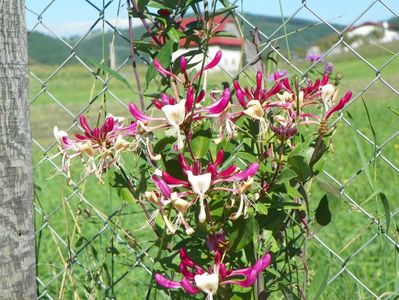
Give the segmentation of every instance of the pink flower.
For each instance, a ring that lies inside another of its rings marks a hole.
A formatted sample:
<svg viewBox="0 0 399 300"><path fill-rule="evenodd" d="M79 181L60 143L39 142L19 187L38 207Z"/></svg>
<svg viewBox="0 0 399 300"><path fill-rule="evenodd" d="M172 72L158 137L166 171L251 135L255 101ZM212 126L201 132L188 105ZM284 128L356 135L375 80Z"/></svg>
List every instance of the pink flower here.
<svg viewBox="0 0 399 300"><path fill-rule="evenodd" d="M219 99L215 99L216 101L211 105L202 107L199 105L205 97L205 92L200 92L196 98L195 95L195 90L191 87L189 87L186 92L186 98L179 101L168 95L163 94L160 99L153 99L154 106L164 115L159 117L153 117L145 114L133 103L129 105L129 111L136 120L139 121L144 130L149 131L168 127L172 127L174 130L177 138L178 149L183 149L183 141L180 131L180 127L188 121L194 121L206 118L218 117L228 107L230 99L230 91L227 87L223 92Z"/></svg>
<svg viewBox="0 0 399 300"><path fill-rule="evenodd" d="M107 116L103 124L99 127L90 127L85 116L80 115L79 119L82 130L82 134L75 134L75 139L69 138L66 132L58 129L58 127L54 127L53 133L59 145L60 150L63 155L63 168L67 171L70 178L69 170L71 163L74 158L79 156L83 158L83 155L88 158L86 163L86 173L89 174L94 172L101 181L101 175L105 169L109 168L114 163L118 160L119 153L130 148L132 144L123 138L133 136L137 135L137 123L132 123L131 125L124 127L121 120L111 115ZM96 154L98 154L99 161L97 166L94 159Z"/></svg>
<svg viewBox="0 0 399 300"><path fill-rule="evenodd" d="M194 75L191 81L188 78L186 72L187 64L187 60L183 57L181 58L180 63L180 70L185 76L185 82L182 80L175 74L165 69L161 64L158 59L154 59L153 62L154 67L158 72L161 75L166 77L173 78L178 82L187 86L192 86L196 79L198 79L204 71L214 68L220 61L222 56L222 52L220 49L216 54L214 58L199 71Z"/></svg>
<svg viewBox="0 0 399 300"><path fill-rule="evenodd" d="M341 99L338 104L337 104L331 108L327 111L324 117L324 120L328 120L332 115L334 113L343 109L346 104L348 103L352 96L352 92L350 91L348 91Z"/></svg>
<svg viewBox="0 0 399 300"><path fill-rule="evenodd" d="M271 256L268 252L260 258L255 264L250 267L235 270L227 269L225 264L222 261L222 253L218 250L215 255L213 268L204 269L191 260L184 248L180 248L180 257L181 261L179 265L180 272L183 276L182 281L173 281L158 273L155 274L155 281L161 286L168 289L183 289L187 294L195 295L202 291L207 294L207 299L212 299L220 286L231 284L232 285L238 285L242 287L250 287L256 282L257 276L259 273L264 271L271 263Z"/></svg>
<svg viewBox="0 0 399 300"><path fill-rule="evenodd" d="M234 80L234 87L237 99L243 108L247 108L249 103L252 101L258 101L263 108L267 103L270 98L280 92L281 88L280 82L278 82L269 90L265 89L263 79L263 73L259 71L256 76L256 87L248 88L246 86L243 90L237 80Z"/></svg>
<svg viewBox="0 0 399 300"><path fill-rule="evenodd" d="M195 196L189 202L189 207L199 201L200 211L198 217L199 222L202 223L206 221L206 214L204 201L208 198L207 194L213 190L223 190L240 196L240 204L237 213L234 214L234 219L238 218L243 212L245 216L249 203L244 195L251 185L246 182L252 180L258 169L259 165L256 161L241 172L235 164L220 170L224 156L224 151L220 150L217 154L216 159L203 168L199 160L195 161L192 165L189 165L183 155L179 153L178 160L183 172L185 175L185 179L175 178L166 171L162 172L162 175L154 175L153 180L161 191L164 197L169 198L173 202L172 198L187 199L188 196ZM235 182L239 184L239 188L234 188L218 186L230 182ZM173 193L171 189L179 189L179 192Z"/></svg>

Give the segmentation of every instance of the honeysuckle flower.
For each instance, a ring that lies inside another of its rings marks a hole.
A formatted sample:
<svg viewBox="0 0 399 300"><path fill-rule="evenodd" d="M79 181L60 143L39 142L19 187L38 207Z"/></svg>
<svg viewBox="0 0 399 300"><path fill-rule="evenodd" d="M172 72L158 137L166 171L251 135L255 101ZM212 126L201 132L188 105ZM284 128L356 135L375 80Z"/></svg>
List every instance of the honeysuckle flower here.
<svg viewBox="0 0 399 300"><path fill-rule="evenodd" d="M330 108L325 114L323 120L326 121L332 116L332 114L343 109L345 106L350 100L352 96L352 92L351 91L347 91L345 94L336 105Z"/></svg>
<svg viewBox="0 0 399 300"><path fill-rule="evenodd" d="M292 88L288 80L288 78L284 78L281 80L282 90L286 101L292 101L293 105L296 106L298 101L300 110L301 109L306 106L318 104L321 102L322 88L329 84L329 75L324 73L322 79L318 79L314 82L310 80L307 82L306 86L299 87L299 91L296 93L294 88Z"/></svg>
<svg viewBox="0 0 399 300"><path fill-rule="evenodd" d="M63 164L64 168L68 173L68 177L70 178L69 168L71 164L71 160L76 157L87 158L86 165L86 173L89 174L95 172L100 181L103 171L115 163L118 159L120 152L130 149L133 144L123 138L137 135L137 123L132 123L131 125L124 127L121 120L123 119L108 115L101 127L90 127L85 116L80 114L79 119L82 130L82 134L75 134L75 139L70 138L66 132L55 127L53 131L56 140L59 146L60 152L63 156ZM95 162L96 157L100 158L97 166Z"/></svg>
<svg viewBox="0 0 399 300"><path fill-rule="evenodd" d="M151 131L163 128L171 127L172 128L177 139L178 150L183 149L183 140L180 129L185 123L198 120L205 118L209 118L218 117L228 107L230 99L230 91L227 87L221 95L213 104L204 107L199 104L203 101L205 94L201 91L196 98L195 95L195 91L192 87L188 87L186 94L186 98L179 101L169 95L163 94L160 99L153 100L154 106L164 115L159 117L153 117L145 114L134 104L129 104L129 110L132 115L139 123L142 128L146 131Z"/></svg>
<svg viewBox="0 0 399 300"><path fill-rule="evenodd" d="M304 113L299 115L299 117L303 120L299 123L302 124L318 124L322 127L318 130L325 133L328 129L327 123L328 121L334 113L339 111L343 109L345 106L350 100L352 96L352 92L351 91L347 91L343 97L342 97L338 103L332 106L329 104L325 113L322 117L320 117L314 114L308 113Z"/></svg>
<svg viewBox="0 0 399 300"><path fill-rule="evenodd" d="M251 105L259 105L255 102L258 102L261 107L266 108L270 104L268 100L273 96L280 92L282 86L278 80L270 90L264 89L263 73L259 71L256 75L256 87L250 88L246 87L242 89L238 81L234 80L233 84L238 102L239 102L244 109L246 109Z"/></svg>
<svg viewBox="0 0 399 300"><path fill-rule="evenodd" d="M179 78L179 76L169 71L162 66L158 59L154 59L153 62L154 67L158 72L161 75L166 77L175 79L178 82L185 85L186 86L192 86L192 82L193 84L201 75L204 71L214 68L220 61L222 57L222 52L220 49L215 55L215 57L199 71L195 74L194 75L191 81L189 79L186 73L187 64L187 60L183 57L181 58L180 63L180 69L181 73L183 73L185 78L185 82L183 82L183 80Z"/></svg>
<svg viewBox="0 0 399 300"><path fill-rule="evenodd" d="M268 253L264 254L255 264L249 267L235 270L227 269L226 264L222 262L225 257L221 251L216 251L214 261L213 268L204 269L191 260L184 248L180 248L180 257L181 261L179 265L179 270L183 277L181 281L173 281L158 273L154 275L156 282L161 286L168 289L182 289L188 294L195 295L201 292L205 293L207 295L206 300L212 300L214 295L216 295L219 286L229 285L238 285L245 288L252 286L255 282L259 273L263 272L271 263L271 255Z"/></svg>
<svg viewBox="0 0 399 300"><path fill-rule="evenodd" d="M190 206L199 201L200 211L198 217L199 222L201 223L205 222L206 218L205 201L207 201L207 193L212 190L217 190L219 185L229 182L236 182L241 183L253 177L256 173L259 166L256 162L252 164L246 169L241 172L234 164L222 170L219 169L223 162L224 155L224 151L220 150L217 154L215 161L208 164L205 168L201 168L201 165L199 161L195 161L193 165L189 165L183 155L179 153L178 160L186 179L179 179L172 176L166 171L162 172L162 177L156 180L162 179L165 184L167 184L170 190L170 187L183 189L183 192L177 193L177 197L186 197L193 194L194 198L190 202ZM223 187L223 190L241 195L244 193L239 189ZM169 193L164 190L164 194L168 197ZM164 189L163 185L158 187Z"/></svg>

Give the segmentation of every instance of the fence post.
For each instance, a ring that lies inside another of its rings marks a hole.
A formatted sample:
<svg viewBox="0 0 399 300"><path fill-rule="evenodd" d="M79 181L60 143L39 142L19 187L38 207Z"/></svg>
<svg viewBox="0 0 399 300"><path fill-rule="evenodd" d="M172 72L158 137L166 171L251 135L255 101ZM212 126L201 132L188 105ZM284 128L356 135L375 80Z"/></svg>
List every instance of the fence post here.
<svg viewBox="0 0 399 300"><path fill-rule="evenodd" d="M36 299L35 254L33 208L32 160L31 137L29 118L28 93L27 48L27 40L25 27L24 0L0 0L0 299Z"/></svg>

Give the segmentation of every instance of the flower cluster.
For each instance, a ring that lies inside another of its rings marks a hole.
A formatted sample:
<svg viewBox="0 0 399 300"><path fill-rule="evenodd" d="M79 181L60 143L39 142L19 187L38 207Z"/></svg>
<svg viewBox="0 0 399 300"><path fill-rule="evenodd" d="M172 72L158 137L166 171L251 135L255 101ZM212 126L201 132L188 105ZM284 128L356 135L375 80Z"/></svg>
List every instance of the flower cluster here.
<svg viewBox="0 0 399 300"><path fill-rule="evenodd" d="M108 114L102 126L93 128L89 125L85 116L80 114L79 120L82 134L75 134L75 139L70 138L66 132L55 127L53 131L54 135L59 146L60 152L63 156L63 160L62 164L64 169L68 174L68 178L71 179L70 172L71 162L76 158L81 158L85 163L85 175L95 173L98 178L102 181L102 173L113 165L119 159L119 155L122 151L134 149L134 143L128 142L125 138L137 135L137 122L127 126L123 126L122 119ZM96 157L99 160L96 162Z"/></svg>
<svg viewBox="0 0 399 300"><path fill-rule="evenodd" d="M128 107L134 122L123 126L123 120L109 115L101 126L92 128L84 116L80 116L81 133L70 139L67 133L54 128L54 133L63 157L63 168L70 174L72 160L79 158L84 162L86 174L94 173L101 181L103 172L116 164L128 183L127 188L139 199L148 221L159 237L156 225L164 225L165 233L177 235L187 246L189 239L201 239L204 230L208 236L206 242L213 256L213 267L204 268L195 263L188 255L185 247L179 247L181 280L173 281L159 273L154 274L156 282L163 288L181 290L191 295L204 292L210 300L222 288L233 285L245 288L253 285L261 273L271 264L272 256L267 250L256 262L234 254L234 248L239 244L226 241L229 237L244 235L246 221L258 222L260 205L263 215L267 215L269 207L277 211L284 209L288 198L291 202L292 212L275 228L286 228L291 219L296 224L295 208L301 207L302 196L296 186L304 186L307 180L299 169L306 166L308 175L313 177L312 168L324 149L323 140L331 130L329 122L333 114L342 110L352 97L350 90L338 101L338 88L332 77L333 67L329 66L319 79L291 80L287 71L278 71L268 76L261 72L257 72L253 86L244 86L238 79L233 81L232 87L208 92L200 88L202 73L217 66L223 54L220 50L211 61L200 71L194 74L187 72L188 61L183 55L180 60L180 68L176 75L154 58L153 66L171 87L171 93L161 92L152 102L153 110L143 111L132 102ZM120 159L122 151L137 151L137 159L143 159L148 166L149 171L140 170L142 177L150 179L142 186L120 169ZM291 168L293 175L283 183L278 181L283 169L290 164L289 158L297 149L297 141L310 148L313 154L308 162L304 157L300 162L308 165L296 165ZM240 232L231 236L227 230L234 230L237 223L241 224ZM251 227L258 238L262 229L258 225ZM259 245L247 251L253 253L253 249L269 249L269 245ZM169 136L167 144L157 144L165 135ZM311 57L311 62L317 62L321 58ZM248 265L255 262L251 267L239 268L243 264ZM255 241L251 235L245 243ZM145 208L151 206L152 216Z"/></svg>
<svg viewBox="0 0 399 300"><path fill-rule="evenodd" d="M185 248L180 248L180 260L179 269L183 277L181 281L173 281L158 273L155 274L155 281L161 286L168 289L182 289L187 293L191 295L195 295L202 292L207 294L207 299L211 300L218 290L219 286L228 285L238 285L242 287L250 287L255 283L258 274L266 269L271 264L271 255L268 253L264 254L255 264L250 267L235 270L227 269L226 264L222 262L226 257L224 252L216 251L215 254L213 267L205 270L191 260L186 251Z"/></svg>
<svg viewBox="0 0 399 300"><path fill-rule="evenodd" d="M182 223L187 233L191 235L194 231L185 219L184 215L190 207L199 202L199 207L198 222L203 223L207 221L206 208L211 200L209 194L213 191L222 191L230 193L232 197L239 196L240 200L238 211L231 215L234 220L243 214L246 215L249 203L245 194L249 188L253 181L253 177L256 173L258 169L258 163L255 162L242 171L234 164L220 170L224 156L224 151L220 149L217 154L216 159L203 168L198 160L193 165L189 165L185 157L181 154L178 155L179 164L184 174L184 179L175 178L166 171L160 172L158 169L152 177L153 181L160 192L153 191L146 194L148 200L158 206L170 232L174 233L177 229L166 218L163 208L170 203L178 212L177 223ZM236 187L231 187L231 183L235 183Z"/></svg>

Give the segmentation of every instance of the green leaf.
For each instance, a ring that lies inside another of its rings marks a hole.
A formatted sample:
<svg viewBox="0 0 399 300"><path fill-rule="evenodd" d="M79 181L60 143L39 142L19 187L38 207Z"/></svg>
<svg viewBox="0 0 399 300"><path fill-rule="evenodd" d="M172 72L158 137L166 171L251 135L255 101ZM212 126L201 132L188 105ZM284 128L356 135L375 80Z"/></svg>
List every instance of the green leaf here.
<svg viewBox="0 0 399 300"><path fill-rule="evenodd" d="M386 223L386 231L388 232L390 224L391 217L390 210L390 206L387 198L385 194L381 192L380 191L379 196L383 204L384 208Z"/></svg>
<svg viewBox="0 0 399 300"><path fill-rule="evenodd" d="M227 31L219 31L217 32L211 36L215 37L222 37L233 38L237 37L234 33Z"/></svg>
<svg viewBox="0 0 399 300"><path fill-rule="evenodd" d="M238 7L236 6L230 5L232 6L228 6L217 10L213 13L213 16L222 15L234 10L234 9Z"/></svg>
<svg viewBox="0 0 399 300"><path fill-rule="evenodd" d="M236 156L240 158L246 162L248 163L252 163L258 161L258 158L254 155L250 153L246 152L238 152Z"/></svg>
<svg viewBox="0 0 399 300"><path fill-rule="evenodd" d="M168 31L167 34L170 39L175 43L179 43L181 37L185 35L183 34L176 29L175 27L171 27Z"/></svg>
<svg viewBox="0 0 399 300"><path fill-rule="evenodd" d="M82 245L85 239L82 235L75 243L75 247L78 248Z"/></svg>
<svg viewBox="0 0 399 300"><path fill-rule="evenodd" d="M154 153L158 154L159 153L161 154L169 151L173 148L172 147L176 140L176 138L172 136L166 136L168 137L164 137L158 140L153 149Z"/></svg>
<svg viewBox="0 0 399 300"><path fill-rule="evenodd" d="M336 199L339 199L340 197L340 190L338 186L330 182L326 181L319 176L314 177L314 178L319 188L331 197L331 196Z"/></svg>
<svg viewBox="0 0 399 300"><path fill-rule="evenodd" d="M330 263L327 265L319 268L314 277L309 287L308 294L308 298L311 299L318 300L325 289L327 285L328 281L328 277L330 270Z"/></svg>
<svg viewBox="0 0 399 300"><path fill-rule="evenodd" d="M235 221L234 222L233 226L229 240L229 247L230 251L240 250L246 246L252 241L254 233L258 233L258 227L255 219L251 213L247 219L245 219L242 217Z"/></svg>
<svg viewBox="0 0 399 300"><path fill-rule="evenodd" d="M312 173L310 168L304 157L299 155L293 155L295 156L291 156L288 160L288 163L296 173L301 181L304 182L310 177Z"/></svg>
<svg viewBox="0 0 399 300"><path fill-rule="evenodd" d="M362 163L362 167L364 171L369 182L370 186L373 192L374 190L374 185L368 166L368 162L367 162L364 150L360 142L356 128L355 122L353 118L349 112L347 111L346 113L351 120L352 122L351 126L353 139L355 142L356 147L360 158Z"/></svg>
<svg viewBox="0 0 399 300"><path fill-rule="evenodd" d="M279 247L277 242L273 235L273 231L269 230L263 230L262 234L261 236L264 241L264 244L268 247L271 252L277 252L279 251Z"/></svg>
<svg viewBox="0 0 399 300"><path fill-rule="evenodd" d="M286 186L287 192L287 193L289 196L302 198L302 194L296 189L293 187L289 185Z"/></svg>
<svg viewBox="0 0 399 300"><path fill-rule="evenodd" d="M399 117L399 111L392 107L388 107L395 115Z"/></svg>
<svg viewBox="0 0 399 300"><path fill-rule="evenodd" d="M91 60L89 60L91 64L95 65L97 68L109 74L114 78L120 81L132 91L135 92L132 85L129 83L127 79L117 72L113 70L107 66Z"/></svg>
<svg viewBox="0 0 399 300"><path fill-rule="evenodd" d="M296 172L291 169L283 169L278 178L278 180L277 182L285 183L288 184L290 180L296 177Z"/></svg>
<svg viewBox="0 0 399 300"><path fill-rule="evenodd" d="M156 56L156 57L164 68L168 68L170 66L171 62L173 49L174 41L170 40L162 47ZM147 87L151 81L152 80L153 80L158 73L154 67L152 63L148 68L146 73L146 77Z"/></svg>
<svg viewBox="0 0 399 300"><path fill-rule="evenodd" d="M328 225L331 221L331 213L329 209L328 196L326 195L324 195L320 201L318 206L316 210L315 216L317 223L323 226L324 226Z"/></svg>
<svg viewBox="0 0 399 300"><path fill-rule="evenodd" d="M177 159L171 159L169 160L165 160L164 163L165 168L167 172L171 175L176 178L183 179L185 179L185 175L184 175L181 167Z"/></svg>
<svg viewBox="0 0 399 300"><path fill-rule="evenodd" d="M195 132L192 139L191 144L192 151L195 159L199 159L203 158L206 153L207 153L210 146L212 134L210 128L206 128L208 129L201 129Z"/></svg>
<svg viewBox="0 0 399 300"><path fill-rule="evenodd" d="M266 204L262 203L256 203L255 208L256 212L260 214L267 215L268 213L268 206Z"/></svg>

